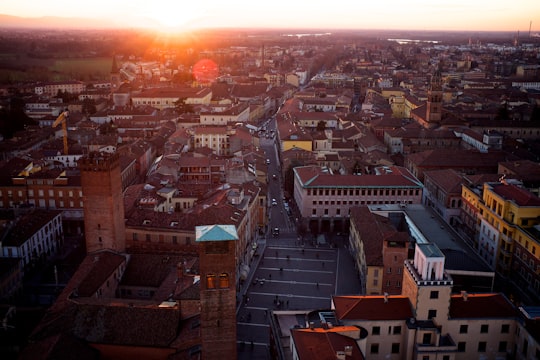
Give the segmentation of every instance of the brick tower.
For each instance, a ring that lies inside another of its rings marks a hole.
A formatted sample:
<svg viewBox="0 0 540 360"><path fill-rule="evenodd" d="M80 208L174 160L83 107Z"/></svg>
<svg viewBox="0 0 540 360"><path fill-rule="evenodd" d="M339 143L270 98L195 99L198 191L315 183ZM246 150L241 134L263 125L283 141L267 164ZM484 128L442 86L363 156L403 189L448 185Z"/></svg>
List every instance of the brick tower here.
<svg viewBox="0 0 540 360"><path fill-rule="evenodd" d="M441 73L438 70L432 75L427 97L426 117L425 119L427 126L431 128L440 125L442 117L442 98L443 94Z"/></svg>
<svg viewBox="0 0 540 360"><path fill-rule="evenodd" d="M119 158L118 154L99 153L95 152L87 155L79 160L79 165L81 172L81 182L83 195L84 215L86 249L88 253L106 249L121 252L125 252L125 238L124 211L120 169Z"/></svg>
<svg viewBox="0 0 540 360"><path fill-rule="evenodd" d="M120 73L117 63L115 54L114 56L113 54L113 61L110 74L111 90L111 92L116 92L119 88L121 84L121 80Z"/></svg>
<svg viewBox="0 0 540 360"><path fill-rule="evenodd" d="M237 337L236 326L236 262L235 249L238 238L235 226L229 225L212 225L210 226L196 226L196 240L199 246L199 256L201 284L200 296L201 308L201 332L202 360L225 359L237 359L236 341Z"/></svg>

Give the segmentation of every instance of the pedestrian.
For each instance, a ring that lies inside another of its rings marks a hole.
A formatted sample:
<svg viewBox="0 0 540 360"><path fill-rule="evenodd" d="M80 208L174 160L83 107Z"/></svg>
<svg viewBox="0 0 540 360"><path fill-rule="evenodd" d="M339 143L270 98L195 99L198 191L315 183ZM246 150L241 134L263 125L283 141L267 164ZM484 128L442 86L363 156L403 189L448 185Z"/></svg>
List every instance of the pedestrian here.
<svg viewBox="0 0 540 360"><path fill-rule="evenodd" d="M268 277L269 277L270 280L272 276L271 274L271 272Z"/></svg>
<svg viewBox="0 0 540 360"><path fill-rule="evenodd" d="M322 263L322 267L324 268L325 267L325 263L323 261Z"/></svg>
<svg viewBox="0 0 540 360"><path fill-rule="evenodd" d="M287 309L289 306L289 300L287 300L286 303Z"/></svg>
<svg viewBox="0 0 540 360"><path fill-rule="evenodd" d="M318 289L319 287L319 283L317 281L316 285Z"/></svg>

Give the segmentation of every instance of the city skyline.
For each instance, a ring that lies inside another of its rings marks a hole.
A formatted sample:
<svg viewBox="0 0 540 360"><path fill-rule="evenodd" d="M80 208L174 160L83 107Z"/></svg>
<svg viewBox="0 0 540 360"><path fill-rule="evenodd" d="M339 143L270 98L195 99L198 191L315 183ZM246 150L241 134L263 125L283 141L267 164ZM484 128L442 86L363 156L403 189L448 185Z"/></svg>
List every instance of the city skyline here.
<svg viewBox="0 0 540 360"><path fill-rule="evenodd" d="M82 18L95 20L96 27L111 27L150 28L163 31L177 31L204 28L256 28L321 29L370 29L444 31L509 31L536 32L540 23L540 2L533 0L517 0L512 2L481 0L473 2L466 0L457 0L450 3L436 3L424 0L411 0L407 2L392 0L364 3L339 0L329 3L320 1L310 2L303 0L292 2L277 0L269 4L239 0L233 0L226 2L211 0L201 0L194 2L177 2L170 0L158 0L149 4L140 0L131 1L123 0L112 2L97 0L85 7L79 3L54 0L49 2L33 0L21 0L0 5L0 14L35 19L45 17ZM64 26L55 19L51 25L60 27Z"/></svg>

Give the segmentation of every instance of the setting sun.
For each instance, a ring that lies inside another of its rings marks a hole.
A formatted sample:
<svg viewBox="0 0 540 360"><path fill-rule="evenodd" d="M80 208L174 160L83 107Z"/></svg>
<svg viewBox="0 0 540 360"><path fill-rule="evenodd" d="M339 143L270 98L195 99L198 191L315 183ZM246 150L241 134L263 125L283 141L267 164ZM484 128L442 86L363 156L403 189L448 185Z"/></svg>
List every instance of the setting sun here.
<svg viewBox="0 0 540 360"><path fill-rule="evenodd" d="M139 16L148 18L157 22L156 26L160 26L174 29L188 26L205 15L205 8L200 4L189 2L179 2L172 0L168 1L161 1L159 7L154 7L150 9L145 8L144 12L142 12Z"/></svg>

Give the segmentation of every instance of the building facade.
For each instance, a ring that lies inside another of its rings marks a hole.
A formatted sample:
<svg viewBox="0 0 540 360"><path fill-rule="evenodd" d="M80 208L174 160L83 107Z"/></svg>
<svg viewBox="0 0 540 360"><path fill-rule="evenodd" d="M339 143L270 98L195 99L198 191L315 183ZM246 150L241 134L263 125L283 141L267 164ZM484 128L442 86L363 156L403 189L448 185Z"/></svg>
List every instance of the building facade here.
<svg viewBox="0 0 540 360"><path fill-rule="evenodd" d="M349 217L351 207L355 206L379 204L421 204L423 185L406 170L399 167L387 167L383 168L380 175L334 175L327 170L314 166L294 167L294 199L300 213L304 225L314 233L331 231L344 232L349 228Z"/></svg>

